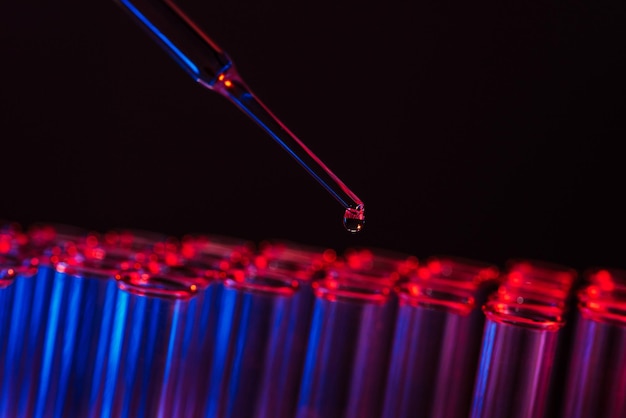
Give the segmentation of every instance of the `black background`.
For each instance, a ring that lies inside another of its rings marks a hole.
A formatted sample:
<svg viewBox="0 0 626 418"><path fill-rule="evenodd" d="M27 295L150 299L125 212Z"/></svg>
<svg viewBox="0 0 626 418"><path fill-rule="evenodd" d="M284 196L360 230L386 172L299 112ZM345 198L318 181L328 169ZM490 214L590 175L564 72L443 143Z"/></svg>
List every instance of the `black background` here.
<svg viewBox="0 0 626 418"><path fill-rule="evenodd" d="M426 1L400 2L314 1L223 2L184 0L179 4L230 55L243 78L261 100L366 203L367 223L363 232L353 235L342 229L343 208L258 126L221 96L194 83L114 2L10 2L1 9L0 107L2 180L0 199L0 217L21 222L58 222L99 230L124 226L179 235L189 232L213 233L251 239L280 238L342 250L349 246L368 246L406 252L422 257L444 253L499 263L514 257L536 258L582 268L593 266L626 267L624 205L624 139L626 22L624 2L543 1L490 3Z"/></svg>

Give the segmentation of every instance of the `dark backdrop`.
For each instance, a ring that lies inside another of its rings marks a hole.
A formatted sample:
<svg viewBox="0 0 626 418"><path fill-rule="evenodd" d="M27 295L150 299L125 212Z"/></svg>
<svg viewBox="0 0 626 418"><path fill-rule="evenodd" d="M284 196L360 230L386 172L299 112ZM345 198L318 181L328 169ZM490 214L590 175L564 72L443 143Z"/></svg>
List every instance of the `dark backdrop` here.
<svg viewBox="0 0 626 418"><path fill-rule="evenodd" d="M67 223L92 229L128 227L178 235L190 232L215 233L253 239L280 238L342 250L348 246L370 246L411 253L420 257L443 253L501 263L512 256L536 258L581 268L592 266L626 267L624 186L625 34L624 1L468 2L414 1L365 2L328 0L260 2L185 0L179 3L230 55L245 80L262 101L367 204L367 223L364 232L352 236L342 228L342 207L245 115L219 95L198 86L111 1L73 2L8 2L0 14L1 47L0 100L2 182L0 198L0 217L28 224L41 221Z"/></svg>

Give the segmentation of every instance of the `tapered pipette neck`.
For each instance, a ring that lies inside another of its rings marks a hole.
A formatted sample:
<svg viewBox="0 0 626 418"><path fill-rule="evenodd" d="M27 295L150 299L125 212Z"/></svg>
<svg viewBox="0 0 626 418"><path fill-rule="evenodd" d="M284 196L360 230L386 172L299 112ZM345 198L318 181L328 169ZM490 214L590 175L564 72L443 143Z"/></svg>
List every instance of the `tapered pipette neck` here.
<svg viewBox="0 0 626 418"><path fill-rule="evenodd" d="M363 228L365 220L364 204L326 165L273 114L252 92L244 82L227 54L210 38L171 0L114 0L133 16L135 21L148 32L155 41L196 81L204 87L217 92L233 103L263 129L341 204L344 209L343 224L349 232L358 232Z"/></svg>

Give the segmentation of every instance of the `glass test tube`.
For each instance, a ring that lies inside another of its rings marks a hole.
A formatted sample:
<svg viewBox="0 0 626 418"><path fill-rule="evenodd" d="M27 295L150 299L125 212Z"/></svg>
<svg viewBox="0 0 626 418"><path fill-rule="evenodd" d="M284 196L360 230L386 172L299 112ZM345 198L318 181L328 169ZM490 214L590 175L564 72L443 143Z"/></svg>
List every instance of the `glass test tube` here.
<svg viewBox="0 0 626 418"><path fill-rule="evenodd" d="M539 260L519 258L507 260L507 272L498 293L498 297L506 302L513 301L517 304L534 304L554 306L561 308L564 325L559 331L558 339L553 368L553 382L551 383L546 415L551 417L556 415L563 395L564 385L564 377L571 348L574 328L573 323L576 292L579 276L577 271L564 265Z"/></svg>
<svg viewBox="0 0 626 418"><path fill-rule="evenodd" d="M14 293L15 287L13 286L16 273L16 263L10 261L0 254L0 384L4 378L6 371L4 361L6 357L8 336L10 327L12 307L14 299ZM0 385L0 402L1 404L4 392L4 388Z"/></svg>
<svg viewBox="0 0 626 418"><path fill-rule="evenodd" d="M481 310L485 289L493 288L499 270L492 264L452 257L433 257L408 281L400 283L398 288L399 304L382 417L468 417L485 319Z"/></svg>
<svg viewBox="0 0 626 418"><path fill-rule="evenodd" d="M587 284L578 294L578 302L575 333L566 381L566 390L560 416L570 418L614 418L623 417L626 409L626 270L597 268L587 272Z"/></svg>
<svg viewBox="0 0 626 418"><path fill-rule="evenodd" d="M211 234L186 234L177 248L171 248L159 257L168 269L193 269L205 280L198 288L196 296L190 301L186 323L185 342L189 348L187 356L196 360L186 362L183 380L177 386L177 403L174 410L175 416L202 416L206 407L205 397L209 390L217 332L221 311L222 295L227 271L242 271L248 264L254 250L254 244L248 240Z"/></svg>
<svg viewBox="0 0 626 418"><path fill-rule="evenodd" d="M30 266L22 264L22 260L14 257L0 255L0 416L20 416L18 403L16 398L20 395L20 384L30 384L30 380L24 378L25 371L19 367L19 360L28 329L24 327L23 318L24 308L21 304L24 288L23 283L33 281L37 271Z"/></svg>
<svg viewBox="0 0 626 418"><path fill-rule="evenodd" d="M294 304L295 308L291 315L292 329L302 333L303 338L291 338L289 351L291 357L298 360L287 362L279 356L269 358L265 368L268 372L264 374L264 381L261 385L261 392L256 410L257 417L280 417L289 418L294 416L304 365L304 358L307 346L314 295L312 285L315 281L324 277L329 264L336 259L336 252L331 249L304 245L284 240L267 240L259 244L259 251L254 263L254 268L270 271L299 281L298 299L308 302ZM280 381L282 390L277 390L274 381Z"/></svg>
<svg viewBox="0 0 626 418"><path fill-rule="evenodd" d="M379 417L381 412L397 303L393 290L394 282L387 276L368 276L363 273L353 272L346 268L331 268L326 278L314 282L315 302L296 417L301 418L324 417Z"/></svg>
<svg viewBox="0 0 626 418"><path fill-rule="evenodd" d="M11 323L7 343L8 347L5 359L6 371L2 385L5 389L1 412L13 413L17 416L33 416L37 393L40 382L40 373L43 356L43 349L46 330L45 326L50 306L56 264L62 245L75 241L84 240L83 230L69 226L37 224L28 230L28 243L24 251L24 258L30 266L37 269L35 274L18 275L15 280L15 291L11 317Z"/></svg>
<svg viewBox="0 0 626 418"><path fill-rule="evenodd" d="M562 310L557 307L533 304L519 304L515 302L505 302L493 297L483 307L486 318L477 377L473 396L471 418L537 418L545 416L547 409L558 338L558 331L563 327Z"/></svg>
<svg viewBox="0 0 626 418"><path fill-rule="evenodd" d="M299 376L303 361L304 349L308 335L310 308L312 301L310 294L300 291L300 281L295 278L263 269L251 269L236 272L226 279L223 291L211 379L203 416L210 417L293 417L293 409L296 400Z"/></svg>
<svg viewBox="0 0 626 418"><path fill-rule="evenodd" d="M175 402L174 396L175 386L184 364L183 334L190 300L196 293L196 286L185 277L182 281L175 275L155 273L139 270L133 270L121 273L116 276L119 291L114 312L113 327L107 360L105 384L102 390L102 407L99 415L109 417L169 416Z"/></svg>
<svg viewBox="0 0 626 418"><path fill-rule="evenodd" d="M100 243L95 235L89 234L83 243L76 245L66 245L63 253L56 255L55 276L52 284L50 308L47 316L40 381L35 410L37 416L95 416L102 401L101 393L114 311L118 290L114 275L135 258L135 252Z"/></svg>
<svg viewBox="0 0 626 418"><path fill-rule="evenodd" d="M172 379L170 400L167 405L161 412L168 416L194 417L201 415L201 409L204 404L203 397L206 393L213 364L213 354L216 336L217 319L220 311L216 307L221 291L218 281L211 278L201 277L201 273L191 269L186 280L191 280L196 286L196 295L189 300L184 319L183 329L180 336L181 340L180 356L184 359L179 371ZM167 268L166 271L177 270L177 275L181 274L181 268ZM197 277L190 277L193 273Z"/></svg>

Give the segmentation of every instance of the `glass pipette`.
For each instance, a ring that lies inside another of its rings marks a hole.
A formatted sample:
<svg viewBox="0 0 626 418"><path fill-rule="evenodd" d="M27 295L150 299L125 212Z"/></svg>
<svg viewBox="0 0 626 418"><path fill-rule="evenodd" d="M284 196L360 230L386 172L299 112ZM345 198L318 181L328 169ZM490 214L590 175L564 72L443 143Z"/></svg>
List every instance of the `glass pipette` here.
<svg viewBox="0 0 626 418"><path fill-rule="evenodd" d="M136 22L147 31L192 78L204 87L217 92L228 99L266 131L275 141L302 165L345 209L343 223L349 232L358 232L363 228L365 219L363 202L301 141L281 122L272 113L251 91L239 75L227 54L218 46L171 0L113 0L129 12Z"/></svg>

